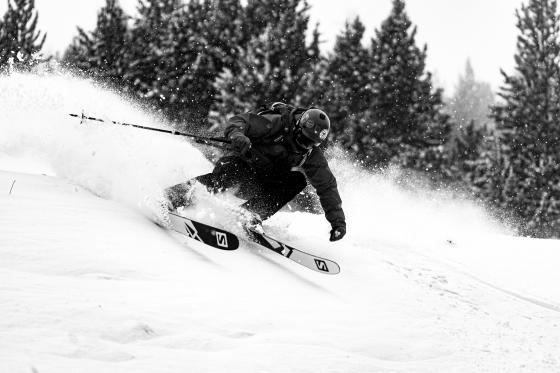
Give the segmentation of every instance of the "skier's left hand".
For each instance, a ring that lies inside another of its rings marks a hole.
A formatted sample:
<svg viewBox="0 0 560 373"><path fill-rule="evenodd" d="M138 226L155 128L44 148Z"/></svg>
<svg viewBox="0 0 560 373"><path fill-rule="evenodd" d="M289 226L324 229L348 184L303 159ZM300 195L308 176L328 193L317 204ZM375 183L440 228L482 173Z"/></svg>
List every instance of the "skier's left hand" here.
<svg viewBox="0 0 560 373"><path fill-rule="evenodd" d="M341 239L345 236L346 232L346 228L342 226L337 226L339 227L333 227L330 233L330 241L337 241Z"/></svg>
<svg viewBox="0 0 560 373"><path fill-rule="evenodd" d="M231 143L234 150L242 155L245 155L251 147L251 142L249 138L242 133L238 132L233 132L230 136Z"/></svg>

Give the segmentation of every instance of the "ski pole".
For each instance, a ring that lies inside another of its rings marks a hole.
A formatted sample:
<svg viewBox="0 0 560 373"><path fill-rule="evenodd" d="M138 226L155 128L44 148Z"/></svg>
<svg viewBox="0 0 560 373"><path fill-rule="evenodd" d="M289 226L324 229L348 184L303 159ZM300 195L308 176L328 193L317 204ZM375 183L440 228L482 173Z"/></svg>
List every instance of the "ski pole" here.
<svg viewBox="0 0 560 373"><path fill-rule="evenodd" d="M117 125L130 126L136 128L155 131L174 135L187 137L194 138L197 142L201 142L206 143L207 141L211 141L229 144L231 142L225 138L217 137L209 137L191 134L181 132L174 130L169 130L151 127L134 124L130 123L120 122L111 120L110 122ZM93 117L86 116L85 114L76 114L70 113L69 115L73 117L80 118L82 124L85 120L89 120L101 122L107 122L105 120Z"/></svg>

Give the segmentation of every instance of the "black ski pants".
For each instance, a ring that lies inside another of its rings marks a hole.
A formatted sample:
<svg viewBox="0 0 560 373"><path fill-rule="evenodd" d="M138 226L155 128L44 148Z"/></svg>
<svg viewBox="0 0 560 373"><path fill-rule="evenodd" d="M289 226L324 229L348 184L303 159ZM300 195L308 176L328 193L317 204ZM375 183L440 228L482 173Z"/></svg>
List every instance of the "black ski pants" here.
<svg viewBox="0 0 560 373"><path fill-rule="evenodd" d="M222 192L237 187L236 197L248 200L240 206L257 214L264 220L272 216L306 187L307 181L303 173L295 171L290 171L278 174L271 172L260 172L254 168L241 158L233 156L227 156L220 159L211 173L199 176L195 179L207 187L210 192L215 193Z"/></svg>

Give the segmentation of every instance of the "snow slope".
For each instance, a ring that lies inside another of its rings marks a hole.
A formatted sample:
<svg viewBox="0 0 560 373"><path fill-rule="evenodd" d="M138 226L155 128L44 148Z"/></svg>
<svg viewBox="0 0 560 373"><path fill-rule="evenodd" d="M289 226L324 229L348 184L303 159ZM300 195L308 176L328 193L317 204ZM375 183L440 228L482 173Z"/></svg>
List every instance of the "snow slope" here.
<svg viewBox="0 0 560 373"><path fill-rule="evenodd" d="M328 243L329 226L321 215L282 212L266 223L267 230L297 246L339 262L343 272L335 277L315 273L244 241L236 252L217 251L157 227L150 219L153 213L147 201L156 198L164 187L210 170L212 166L188 140L104 124L80 123L66 114L83 110L89 115L163 127L163 120L94 83L62 74L38 75L14 74L0 77L0 372L361 372L560 372L560 244L556 241L514 237L470 202L453 200L444 193L403 191L388 176L370 175L352 167L345 158L334 153L331 165L338 178L350 229L343 242ZM208 213L208 219L221 220Z"/></svg>

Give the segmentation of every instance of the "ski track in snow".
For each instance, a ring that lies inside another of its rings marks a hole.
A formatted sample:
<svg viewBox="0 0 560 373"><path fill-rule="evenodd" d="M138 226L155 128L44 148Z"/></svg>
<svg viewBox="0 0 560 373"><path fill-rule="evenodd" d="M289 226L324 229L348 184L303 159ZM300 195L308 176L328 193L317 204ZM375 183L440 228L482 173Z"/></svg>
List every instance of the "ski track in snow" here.
<svg viewBox="0 0 560 373"><path fill-rule="evenodd" d="M153 206L163 188L212 169L198 149L184 139L105 124L82 123L66 115L71 112L153 126L166 126L162 119L90 81L61 74L28 75L15 73L0 77L0 349L0 372L256 372L560 372L560 275L556 265L560 259L559 242L515 237L471 203L452 199L443 192L403 191L389 175L372 175L354 168L340 152L331 152L331 166L338 179L348 221L348 236L339 243L328 243L329 227L323 216L283 211L265 223L267 232L295 246L339 262L342 272L334 277L317 274L244 240L236 252L215 250L159 227L151 221L158 212ZM227 195L216 201L200 191L195 216L241 234L233 216L219 207L236 201Z"/></svg>

